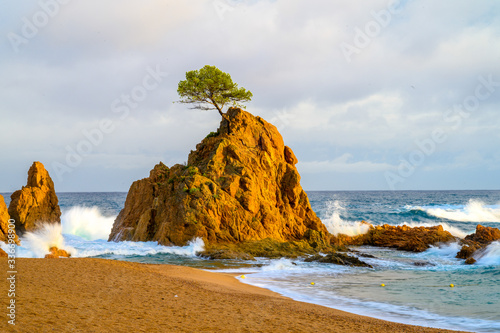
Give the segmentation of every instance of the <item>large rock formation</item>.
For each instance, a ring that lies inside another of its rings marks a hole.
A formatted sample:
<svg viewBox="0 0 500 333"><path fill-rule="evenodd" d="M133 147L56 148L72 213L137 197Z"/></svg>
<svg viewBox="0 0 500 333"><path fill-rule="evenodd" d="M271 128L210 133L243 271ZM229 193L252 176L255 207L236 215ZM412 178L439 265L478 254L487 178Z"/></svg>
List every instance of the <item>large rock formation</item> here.
<svg viewBox="0 0 500 333"><path fill-rule="evenodd" d="M35 230L39 223L60 223L61 212L58 203L58 199L55 192L53 181L41 162L34 162L28 172L28 178L27 185L12 194L8 212L11 218L15 220L16 230L19 235L27 231Z"/></svg>
<svg viewBox="0 0 500 333"><path fill-rule="evenodd" d="M0 195L0 241L2 241L6 243L8 243L9 237L9 222L10 218L6 204L2 195ZM16 244L20 244L17 236L15 233L15 229L11 228L11 238Z"/></svg>
<svg viewBox="0 0 500 333"><path fill-rule="evenodd" d="M494 241L500 240L500 229L496 228L489 227L485 227L481 225L477 225L476 232L467 236L462 241L462 248L458 253L456 257L458 258L465 259L467 264L472 264L476 261L473 257L481 250L485 248Z"/></svg>
<svg viewBox="0 0 500 333"><path fill-rule="evenodd" d="M156 241L165 245L184 245L193 238L202 237L207 244L234 243L270 238L279 241L294 241L305 240L314 247L320 247L328 243L329 235L324 225L312 210L307 196L300 185L300 177L295 166L297 159L291 149L284 145L282 137L276 128L262 119L240 109L232 108L227 114L231 122L231 134L227 134L228 121L223 120L217 132L209 135L190 153L187 165L176 165L170 168L161 163L155 166L149 177L133 183L127 196L125 206L115 221L109 240L116 241Z"/></svg>

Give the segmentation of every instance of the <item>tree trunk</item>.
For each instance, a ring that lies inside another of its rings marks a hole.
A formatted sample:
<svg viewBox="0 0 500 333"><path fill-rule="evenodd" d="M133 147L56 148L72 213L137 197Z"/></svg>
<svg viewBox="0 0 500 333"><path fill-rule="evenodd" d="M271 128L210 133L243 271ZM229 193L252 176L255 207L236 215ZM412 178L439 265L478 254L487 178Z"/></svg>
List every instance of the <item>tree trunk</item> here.
<svg viewBox="0 0 500 333"><path fill-rule="evenodd" d="M228 134L231 134L230 121L230 120L227 116L227 115L223 113L221 109L220 109L217 104L216 107L218 111L224 120L225 119L228 123Z"/></svg>

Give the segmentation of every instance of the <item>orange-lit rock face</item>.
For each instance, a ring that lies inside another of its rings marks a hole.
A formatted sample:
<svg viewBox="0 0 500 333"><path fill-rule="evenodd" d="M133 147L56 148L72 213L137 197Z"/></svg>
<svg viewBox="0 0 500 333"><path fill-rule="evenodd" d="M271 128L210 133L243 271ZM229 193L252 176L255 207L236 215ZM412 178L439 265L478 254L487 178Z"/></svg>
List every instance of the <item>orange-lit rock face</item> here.
<svg viewBox="0 0 500 333"><path fill-rule="evenodd" d="M457 255L457 258L466 259L466 264L471 264L475 263L475 259L473 257L477 252L483 249L487 246L494 241L500 240L500 229L496 228L489 227L485 227L481 225L477 225L476 232L467 236L462 242L462 247L460 251Z"/></svg>
<svg viewBox="0 0 500 333"><path fill-rule="evenodd" d="M358 237L356 243L360 245L369 245L383 247L393 247L402 250L417 252L421 252L427 250L431 244L432 245L455 240L455 237L447 231L443 230L443 226L423 227L395 226L388 225L378 226L371 228L367 234Z"/></svg>
<svg viewBox="0 0 500 333"><path fill-rule="evenodd" d="M3 196L0 195L0 241L6 242L7 243L9 239L9 223L10 215L9 217L8 209L5 203ZM11 228L10 229L12 229L11 234L14 234L13 238L12 238L15 243L19 244L19 242L18 238L15 234L15 228Z"/></svg>
<svg viewBox="0 0 500 333"><path fill-rule="evenodd" d="M327 242L328 232L311 208L307 195L300 186L300 177L295 166L297 159L290 148L285 146L282 137L276 128L262 119L240 109L230 109L227 114L231 121L231 134L227 135L227 121L223 120L217 134L204 139L189 156L187 166L176 165L170 168L161 163L152 170L149 177L133 183L128 194L125 206L115 221L109 240L158 241L163 244L184 245L195 237L202 237L207 243L228 243L269 238L284 241L307 239L319 243Z"/></svg>
<svg viewBox="0 0 500 333"><path fill-rule="evenodd" d="M66 251L62 249L58 249L57 247L51 247L49 250L50 253L46 255L45 254L45 258L58 258L62 257L69 258L71 255Z"/></svg>
<svg viewBox="0 0 500 333"><path fill-rule="evenodd" d="M470 235L466 236L465 240L469 240L480 243L487 244L497 240L500 240L500 229L496 228L489 227L485 227L481 225L477 225L476 230L476 232Z"/></svg>
<svg viewBox="0 0 500 333"><path fill-rule="evenodd" d="M53 181L41 162L34 162L28 172L28 178L27 185L20 190L14 192L11 196L11 202L8 210L10 217L16 221L16 229L18 233L22 233L26 231L31 231L36 229L38 223L60 223L61 212L58 203L58 199L55 192Z"/></svg>

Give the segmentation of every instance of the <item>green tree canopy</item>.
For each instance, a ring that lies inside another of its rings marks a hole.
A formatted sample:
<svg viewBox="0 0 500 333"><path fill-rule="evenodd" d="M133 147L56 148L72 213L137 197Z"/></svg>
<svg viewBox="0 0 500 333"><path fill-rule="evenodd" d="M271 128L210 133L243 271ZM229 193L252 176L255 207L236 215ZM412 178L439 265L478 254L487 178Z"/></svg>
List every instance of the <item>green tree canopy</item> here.
<svg viewBox="0 0 500 333"><path fill-rule="evenodd" d="M244 88L238 88L237 84L233 82L230 75L221 71L217 67L207 65L199 70L195 70L186 72L186 80L180 81L178 85L178 93L181 98L180 103L185 103L194 104L193 109L207 110L216 109L222 117L228 121L228 133L230 133L230 120L223 111L224 107L228 104L235 107L244 107L241 102L251 101L252 93Z"/></svg>

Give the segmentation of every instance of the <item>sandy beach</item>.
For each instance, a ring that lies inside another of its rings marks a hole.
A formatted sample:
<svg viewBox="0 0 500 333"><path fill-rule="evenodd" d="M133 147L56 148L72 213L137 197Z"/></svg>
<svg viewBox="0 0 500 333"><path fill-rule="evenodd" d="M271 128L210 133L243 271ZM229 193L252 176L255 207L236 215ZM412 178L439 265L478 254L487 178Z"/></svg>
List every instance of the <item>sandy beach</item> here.
<svg viewBox="0 0 500 333"><path fill-rule="evenodd" d="M16 326L8 325L5 314L0 327L2 332L204 332L444 332L448 331L399 324L352 314L320 306L294 301L267 290L243 284L230 275L210 272L184 267L165 265L150 265L107 260L79 259L17 259L16 294ZM8 303L7 289L1 293L1 307L5 310ZM4 258L2 267L8 266Z"/></svg>

